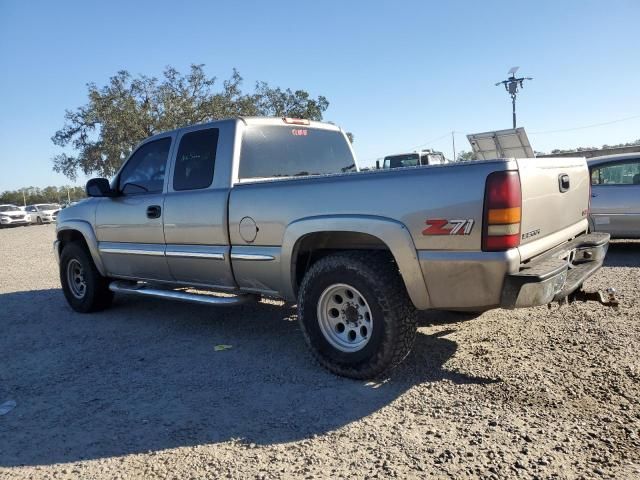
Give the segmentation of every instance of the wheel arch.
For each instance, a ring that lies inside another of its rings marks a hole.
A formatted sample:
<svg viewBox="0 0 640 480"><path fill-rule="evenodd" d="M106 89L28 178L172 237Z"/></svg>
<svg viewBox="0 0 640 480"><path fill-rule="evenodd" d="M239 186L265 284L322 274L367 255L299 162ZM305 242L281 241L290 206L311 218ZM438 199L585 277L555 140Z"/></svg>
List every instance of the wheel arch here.
<svg viewBox="0 0 640 480"><path fill-rule="evenodd" d="M430 304L428 293L413 241L406 227L401 223L385 217L358 215L340 215L338 216L322 216L305 218L289 224L284 234L281 258L282 275L284 280L284 294L287 299L295 301L302 278L311 264L305 256L311 252L322 252L315 259L321 258L326 253L348 250L385 250L390 252L396 263L408 294L416 308L425 310ZM304 267L300 262L305 262Z"/></svg>
<svg viewBox="0 0 640 480"><path fill-rule="evenodd" d="M54 247L56 250L56 255L59 257L65 244L76 241L82 243L90 254L98 272L103 276L107 275L104 265L99 254L98 243L95 234L91 225L87 222L78 220L68 221L63 224L57 226L56 239Z"/></svg>

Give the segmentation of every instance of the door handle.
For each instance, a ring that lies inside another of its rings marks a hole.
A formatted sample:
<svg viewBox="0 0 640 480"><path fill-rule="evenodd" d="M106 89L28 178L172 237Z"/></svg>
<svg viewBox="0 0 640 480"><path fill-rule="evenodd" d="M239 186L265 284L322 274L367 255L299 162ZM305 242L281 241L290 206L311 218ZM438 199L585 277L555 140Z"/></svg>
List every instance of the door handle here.
<svg viewBox="0 0 640 480"><path fill-rule="evenodd" d="M159 218L161 215L161 207L158 205L153 205L148 207L147 206L146 214L148 218L152 219Z"/></svg>
<svg viewBox="0 0 640 480"><path fill-rule="evenodd" d="M592 193L591 196L593 198L597 197L599 195L595 193Z"/></svg>
<svg viewBox="0 0 640 480"><path fill-rule="evenodd" d="M570 186L570 179L569 175L565 174L560 174L558 177L559 190L562 194L563 193L569 190Z"/></svg>

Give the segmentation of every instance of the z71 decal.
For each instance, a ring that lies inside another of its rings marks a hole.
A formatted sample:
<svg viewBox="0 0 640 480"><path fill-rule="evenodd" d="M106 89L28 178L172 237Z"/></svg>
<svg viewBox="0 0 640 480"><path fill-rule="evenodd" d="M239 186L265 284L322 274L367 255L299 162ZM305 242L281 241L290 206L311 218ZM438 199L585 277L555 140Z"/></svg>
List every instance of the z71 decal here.
<svg viewBox="0 0 640 480"><path fill-rule="evenodd" d="M468 235L471 233L474 223L474 219L458 219L454 220L438 219L428 219L425 223L429 226L421 232L424 235Z"/></svg>

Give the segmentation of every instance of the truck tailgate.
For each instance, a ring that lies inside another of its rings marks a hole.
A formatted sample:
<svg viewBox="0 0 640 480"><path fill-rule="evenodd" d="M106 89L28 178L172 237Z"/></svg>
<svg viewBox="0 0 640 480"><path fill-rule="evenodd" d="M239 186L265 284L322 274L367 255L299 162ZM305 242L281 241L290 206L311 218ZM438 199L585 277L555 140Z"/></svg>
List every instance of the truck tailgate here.
<svg viewBox="0 0 640 480"><path fill-rule="evenodd" d="M589 200L589 175L586 161L583 157L517 159L520 175L522 198L522 209L520 254L523 261L555 246L560 242L568 240L587 229L587 220ZM548 242L553 239L552 245Z"/></svg>

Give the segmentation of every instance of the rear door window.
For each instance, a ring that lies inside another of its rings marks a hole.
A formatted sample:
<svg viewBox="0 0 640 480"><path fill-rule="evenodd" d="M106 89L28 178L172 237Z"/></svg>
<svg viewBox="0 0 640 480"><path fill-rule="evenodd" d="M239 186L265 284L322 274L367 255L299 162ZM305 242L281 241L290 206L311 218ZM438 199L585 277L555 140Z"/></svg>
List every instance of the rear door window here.
<svg viewBox="0 0 640 480"><path fill-rule="evenodd" d="M239 179L290 177L342 173L356 171L355 161L344 135L339 131L308 128L300 126L264 126L252 125L245 129L242 143L239 170Z"/></svg>
<svg viewBox="0 0 640 480"><path fill-rule="evenodd" d="M188 132L181 137L175 164L173 183L173 189L178 191L183 190L190 190L201 189L209 187L213 180L215 161L219 132L216 128Z"/></svg>

